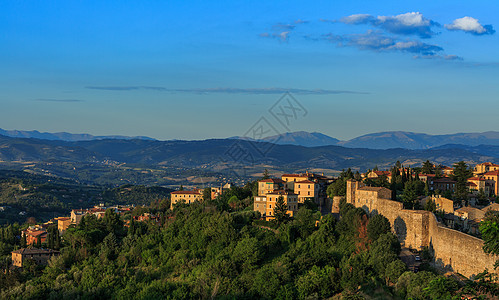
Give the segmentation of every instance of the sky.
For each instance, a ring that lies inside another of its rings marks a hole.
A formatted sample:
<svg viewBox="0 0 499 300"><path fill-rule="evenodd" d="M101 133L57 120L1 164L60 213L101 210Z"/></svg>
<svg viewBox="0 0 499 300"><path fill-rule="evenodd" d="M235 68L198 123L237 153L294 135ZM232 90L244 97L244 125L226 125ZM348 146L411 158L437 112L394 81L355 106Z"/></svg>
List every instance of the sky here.
<svg viewBox="0 0 499 300"><path fill-rule="evenodd" d="M499 63L498 54L499 3L494 1L175 1L9 1L0 1L0 128L109 135L147 136L159 139L200 139L250 135L258 129L264 135L294 131L320 132L339 139L349 139L368 133L397 130L435 134L470 132L499 131Z"/></svg>

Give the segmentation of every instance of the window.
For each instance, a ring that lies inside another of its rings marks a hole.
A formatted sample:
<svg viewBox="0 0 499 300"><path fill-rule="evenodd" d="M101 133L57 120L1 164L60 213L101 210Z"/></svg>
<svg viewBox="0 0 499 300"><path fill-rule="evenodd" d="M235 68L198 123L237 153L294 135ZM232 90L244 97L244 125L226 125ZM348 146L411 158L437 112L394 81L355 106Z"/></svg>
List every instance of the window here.
<svg viewBox="0 0 499 300"><path fill-rule="evenodd" d="M298 185L298 188L300 188L300 185Z"/></svg>
<svg viewBox="0 0 499 300"><path fill-rule="evenodd" d="M272 205L270 203L269 208L272 208Z"/></svg>
<svg viewBox="0 0 499 300"><path fill-rule="evenodd" d="M310 185L308 185L309 190L310 189Z"/></svg>
<svg viewBox="0 0 499 300"><path fill-rule="evenodd" d="M310 191L309 190L308 195L310 195Z"/></svg>

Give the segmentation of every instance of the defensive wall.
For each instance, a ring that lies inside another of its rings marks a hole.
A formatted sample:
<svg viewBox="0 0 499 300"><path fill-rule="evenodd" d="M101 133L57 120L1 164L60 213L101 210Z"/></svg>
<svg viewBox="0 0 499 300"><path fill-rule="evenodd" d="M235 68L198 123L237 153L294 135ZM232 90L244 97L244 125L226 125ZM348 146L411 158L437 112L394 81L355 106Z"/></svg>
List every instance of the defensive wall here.
<svg viewBox="0 0 499 300"><path fill-rule="evenodd" d="M397 236L402 245L409 248L419 250L427 246L433 255L435 266L441 269L456 272L470 278L486 269L493 272L495 260L499 257L484 253L482 249L483 240L477 238L455 230L450 229L438 223L434 214L428 211L402 209L404 204L390 199L391 191L384 188L365 187L363 183L352 180L348 180L346 201L357 207L362 208L371 215L382 214L390 221L393 231Z"/></svg>

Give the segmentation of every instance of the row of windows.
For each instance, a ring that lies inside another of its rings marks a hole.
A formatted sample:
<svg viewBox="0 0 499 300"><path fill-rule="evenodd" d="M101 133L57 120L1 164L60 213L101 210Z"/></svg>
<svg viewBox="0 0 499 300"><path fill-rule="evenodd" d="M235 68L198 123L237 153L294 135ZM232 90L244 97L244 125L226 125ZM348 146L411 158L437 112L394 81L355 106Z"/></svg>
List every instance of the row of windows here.
<svg viewBox="0 0 499 300"><path fill-rule="evenodd" d="M296 210L297 208L297 206L295 205L288 205L288 210ZM269 203L269 209L273 208L272 207L271 203L270 205ZM257 204L256 207L259 208L259 204ZM265 205L263 205L263 208L265 208Z"/></svg>

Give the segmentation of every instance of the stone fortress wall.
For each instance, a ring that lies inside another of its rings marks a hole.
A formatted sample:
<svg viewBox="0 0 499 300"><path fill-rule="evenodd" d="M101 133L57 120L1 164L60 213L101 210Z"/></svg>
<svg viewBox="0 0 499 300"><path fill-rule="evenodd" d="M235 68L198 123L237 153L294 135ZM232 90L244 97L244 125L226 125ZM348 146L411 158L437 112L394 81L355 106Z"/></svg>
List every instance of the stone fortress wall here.
<svg viewBox="0 0 499 300"><path fill-rule="evenodd" d="M433 254L435 267L456 272L470 278L486 269L493 271L495 262L498 257L484 253L482 249L483 240L474 237L458 231L450 229L438 223L434 214L427 211L403 209L403 204L396 201L390 200L391 191L384 188L377 188L365 187L363 183L352 180L348 180L346 201L365 210L370 214L381 214L389 220L395 233L404 247L419 250L427 246Z"/></svg>

